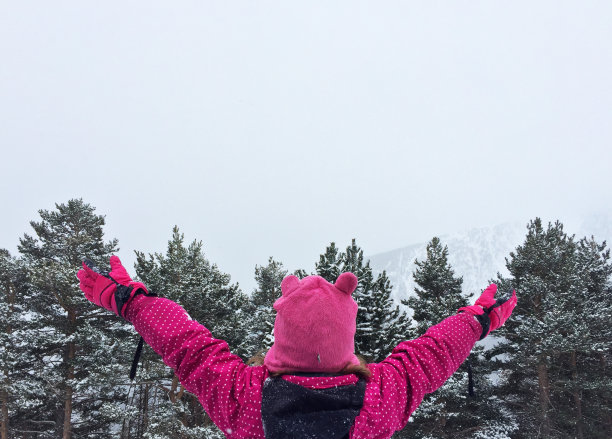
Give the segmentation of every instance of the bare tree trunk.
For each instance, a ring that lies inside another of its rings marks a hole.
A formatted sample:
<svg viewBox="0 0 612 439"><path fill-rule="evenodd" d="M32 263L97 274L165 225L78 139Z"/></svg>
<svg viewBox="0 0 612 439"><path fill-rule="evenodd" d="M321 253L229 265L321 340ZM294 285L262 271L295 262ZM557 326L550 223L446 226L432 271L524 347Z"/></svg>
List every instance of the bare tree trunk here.
<svg viewBox="0 0 612 439"><path fill-rule="evenodd" d="M143 436L146 431L148 423L149 401L149 384L145 384L145 386L143 398L143 416L141 434Z"/></svg>
<svg viewBox="0 0 612 439"><path fill-rule="evenodd" d="M9 439L8 432L9 419L8 416L8 392L5 390L0 391L0 392L0 399L2 403L2 407L1 411L2 413L2 417L0 425L0 439ZM8 383L8 375L5 382Z"/></svg>
<svg viewBox="0 0 612 439"><path fill-rule="evenodd" d="M73 390L72 386L68 384L66 388L64 408L64 413L63 434L62 439L70 439L72 432L71 418L72 412L72 406ZM67 381L73 380L75 375L74 372L74 361L76 349L75 343L72 341L68 343L68 351L66 357L66 361L68 365L68 368L66 377ZM76 327L76 314L73 309L69 309L68 314L69 326L73 334Z"/></svg>
<svg viewBox="0 0 612 439"><path fill-rule="evenodd" d="M446 405L447 401L446 398L441 398L439 401L443 406L444 407L439 415L437 419L438 423L439 433L442 434L444 433L447 421L447 416Z"/></svg>
<svg viewBox="0 0 612 439"><path fill-rule="evenodd" d="M136 420L136 438L139 439L141 438L143 433L141 416L138 416ZM139 408L139 413L144 413L143 392L143 385L142 383L139 387L139 398L138 402Z"/></svg>
<svg viewBox="0 0 612 439"><path fill-rule="evenodd" d="M205 416L203 408L200 403L198 399L193 395L191 395L190 398L191 399L194 413L194 426L203 426L205 423Z"/></svg>
<svg viewBox="0 0 612 439"><path fill-rule="evenodd" d="M9 397L7 389L3 389L0 393L1 410L0 429L0 439L8 439L9 417L8 409ZM9 385L9 373L8 369L4 369L4 385ZM8 333L12 332L10 326L7 331Z"/></svg>
<svg viewBox="0 0 612 439"><path fill-rule="evenodd" d="M172 380L171 387L168 393L168 396L170 400L173 404L176 403L177 399L177 390L179 383L178 376L175 374Z"/></svg>
<svg viewBox="0 0 612 439"><path fill-rule="evenodd" d="M571 363L572 379L574 383L573 397L576 410L576 437L579 439L584 439L583 425L582 402L582 394L581 389L578 388L577 383L577 354L575 350L571 354Z"/></svg>
<svg viewBox="0 0 612 439"><path fill-rule="evenodd" d="M121 439L129 439L130 436L132 421L125 417L123 419L121 433ZM130 390L128 390L128 396L131 391L131 399L128 399L126 404L129 406L134 406L134 401L136 397L137 391L137 387L132 384L130 386Z"/></svg>
<svg viewBox="0 0 612 439"><path fill-rule="evenodd" d="M1 409L0 430L0 439L9 439L9 415L8 411L9 397L8 391L5 389L0 392ZM9 282L6 286L7 300L9 307L9 316L14 312L15 294L15 290ZM10 383L10 379L8 367L4 369L4 383L6 387ZM12 328L9 324L6 329L6 333L10 336L12 332Z"/></svg>
<svg viewBox="0 0 612 439"><path fill-rule="evenodd" d="M607 411L603 418L604 424L604 430L608 437L612 437L612 415ZM601 369L601 374L606 377L606 370L608 365L608 361L606 355L600 353L599 358L599 362ZM608 407L612 406L612 401L608 398L603 399L604 403L603 406Z"/></svg>
<svg viewBox="0 0 612 439"><path fill-rule="evenodd" d="M538 374L539 394L540 407L541 413L542 425L541 427L542 437L549 438L551 429L549 415L550 393L550 385L547 367L543 359L541 359L537 367Z"/></svg>

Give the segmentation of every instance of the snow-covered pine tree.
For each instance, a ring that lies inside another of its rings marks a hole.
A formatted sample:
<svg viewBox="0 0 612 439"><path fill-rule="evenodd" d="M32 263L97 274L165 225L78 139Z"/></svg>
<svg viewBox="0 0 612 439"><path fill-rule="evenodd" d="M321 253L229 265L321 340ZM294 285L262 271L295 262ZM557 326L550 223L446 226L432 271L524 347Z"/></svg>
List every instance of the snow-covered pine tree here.
<svg viewBox="0 0 612 439"><path fill-rule="evenodd" d="M128 326L117 317L87 301L79 288L76 274L84 257L88 257L101 266L107 266L110 255L117 250L117 239L105 242L103 233L104 217L95 213L95 208L79 199L73 199L64 204L56 204L56 211L39 210L41 221L31 221L35 236L25 235L20 241L19 249L29 277L29 288L23 299L22 307L29 317L30 330L36 332L36 340L28 340L36 360L32 366L32 372L43 386L38 405L30 420L31 431L39 431L39 437L91 437L109 434L114 429L126 397L125 388L129 366L129 352L123 345L127 339Z"/></svg>
<svg viewBox="0 0 612 439"><path fill-rule="evenodd" d="M15 361L17 355L14 337L14 331L18 330L19 321L17 317L16 303L17 289L15 274L15 262L8 251L0 248L0 313L3 317L0 321L0 439L9 439L9 404L15 397L15 390L13 386L15 379L14 373L17 369Z"/></svg>
<svg viewBox="0 0 612 439"><path fill-rule="evenodd" d="M344 252L339 252L334 243L330 244L316 265L316 273L330 282L335 282L338 276L344 272L352 272L358 277L358 287L352 295L359 307L357 318L357 329L355 339L357 353L363 356L369 361L380 361L390 354L392 348L403 340L412 337L407 316L393 301L391 294L392 287L385 271L375 278L369 262L364 260L363 250L356 245L354 238Z"/></svg>
<svg viewBox="0 0 612 439"><path fill-rule="evenodd" d="M610 251L605 242L599 243L592 237L582 239L578 244L578 271L584 275L582 301L580 308L582 317L581 324L586 322L586 328L579 331L582 340L579 339L577 348L569 352L569 363L571 374L571 382L566 387L571 390L574 410L568 417L574 420L577 438L595 437L612 437L612 366L612 294L612 264L610 258Z"/></svg>
<svg viewBox="0 0 612 439"><path fill-rule="evenodd" d="M29 421L35 412L41 405L39 399L43 393L39 377L32 373L32 366L35 362L34 349L37 341L28 324L30 317L23 310L24 296L28 287L27 278L22 261L12 257L8 251L0 248L0 313L1 317L0 322L0 439L6 439L17 436L17 432L26 431L30 428Z"/></svg>
<svg viewBox="0 0 612 439"><path fill-rule="evenodd" d="M157 253L146 257L142 252L136 252L137 260L135 267L138 277L153 291L178 303L185 308L192 318L200 322L213 332L214 336L226 340L235 354L246 356L244 347L246 327L241 323L245 317L243 310L249 301L247 296L242 292L237 284L232 284L230 275L221 272L216 264L211 264L203 252L203 242L195 240L186 247L183 235L175 225L165 256Z"/></svg>
<svg viewBox="0 0 612 439"><path fill-rule="evenodd" d="M372 356L375 361L380 361L387 357L396 346L402 341L413 338L414 334L410 324L411 322L405 311L401 309L394 301L392 297L392 285L385 271L376 276L371 294L366 300L362 300L368 310L368 314L370 325L374 330L372 339L371 350Z"/></svg>
<svg viewBox="0 0 612 439"><path fill-rule="evenodd" d="M252 320L250 325L251 351L253 355L259 352L268 350L274 342L273 331L276 313L273 307L274 302L281 296L281 282L288 272L287 270L283 268L283 264L270 257L266 266L256 266L255 271L255 279L257 283L257 287L253 292L251 296L252 310Z"/></svg>
<svg viewBox="0 0 612 439"><path fill-rule="evenodd" d="M489 365L481 360L482 347L476 347L470 356L470 360L478 374L476 378L477 398L468 397L468 383L467 368L465 364L440 388L432 394L426 395L422 403L412 416L411 421L397 437L408 438L476 438L485 437L508 438L516 426L501 402L494 394L494 388L488 377L491 372ZM437 236L428 243L426 260L415 261L416 269L413 274L416 285L416 295L401 302L414 310L413 318L418 336L424 334L427 329L456 313L459 308L468 304L468 299L462 292L463 277L457 277L448 260L448 248L442 244Z"/></svg>
<svg viewBox="0 0 612 439"><path fill-rule="evenodd" d="M601 409L593 406L610 400L610 374L606 363L609 362L611 313L609 254L604 245L591 240L576 241L565 233L562 224L558 221L544 228L540 219L536 218L528 224L525 242L511 253L507 262L510 278L500 278L501 284L517 288L519 300L512 319L508 321L502 334L506 337L494 353L508 353L507 357L500 365L506 369L506 399L512 403L519 414L520 432L517 437L530 437L530 432L538 430L541 438L575 437L580 438L610 438L611 428L609 407Z"/></svg>
<svg viewBox="0 0 612 439"><path fill-rule="evenodd" d="M319 263L315 264L316 270L316 274L324 278L329 282L334 283L338 277L342 273L341 269L343 262L343 255L336 246L336 245L333 241L326 249L325 253L320 255ZM361 253L361 260L356 262L356 265L360 264L363 265L363 253ZM361 284L361 278L357 272L352 272L357 276ZM367 281L364 276L363 285Z"/></svg>
<svg viewBox="0 0 612 439"><path fill-rule="evenodd" d="M246 356L248 319L245 311L249 305L248 297L242 293L238 286L230 283L230 276L221 272L215 264L211 264L204 255L202 242L194 241L186 247L183 235L175 225L165 255L157 254L147 256L137 251L136 273L149 289L182 305L192 318L206 326L214 336L227 341L233 353ZM218 430L209 420L196 398L183 389L174 373L164 365L160 358L148 348L143 353L142 367L134 393L134 402L138 408L139 415L124 428L125 437L158 437L181 438L216 437Z"/></svg>
<svg viewBox="0 0 612 439"><path fill-rule="evenodd" d="M302 279L308 276L309 275L307 271L303 269L296 269L292 274L299 278L300 279Z"/></svg>
<svg viewBox="0 0 612 439"><path fill-rule="evenodd" d="M467 305L467 299L462 292L463 277L455 277L455 273L448 261L448 247L442 245L439 237L434 237L428 244L426 249L427 255L424 261L415 260L416 269L413 274L416 285L415 290L416 295L401 302L413 310L413 320L416 324L418 335L424 334L427 329L450 315L454 314L461 307Z"/></svg>
<svg viewBox="0 0 612 439"><path fill-rule="evenodd" d="M416 269L413 274L416 285L415 290L416 295L401 301L413 310L413 321L416 325L417 336L423 335L427 329L453 314L462 306L466 305L466 300L462 293L463 278L454 276L454 272L448 261L448 248L442 245L438 237L434 237L428 244L426 249L427 255L424 261L415 260ZM420 438L449 437L448 433L457 429L452 425L453 419L459 419L462 402L465 398L467 383L464 372L460 371L450 378L445 385L434 393L426 396L420 406L412 416L411 420L401 437Z"/></svg>
<svg viewBox="0 0 612 439"><path fill-rule="evenodd" d="M559 310L561 295L569 286L568 274L572 272L574 263L575 245L573 239L567 236L561 223L549 224L547 229L543 228L541 219L537 218L528 224L525 242L512 252L506 264L511 276L509 279L500 278L500 286L505 289L514 288L518 291L519 299L513 315L499 334L505 338L492 353L505 353L508 360L499 365L506 369L507 379L506 383L507 394L506 399L512 403L517 412L520 425L519 437L530 437L528 432L539 431L542 438L555 438L557 416L551 404L551 390L552 366L557 364L558 354L555 348L557 341L549 343L549 338L553 338L560 327L572 324L565 315L552 312L555 308Z"/></svg>

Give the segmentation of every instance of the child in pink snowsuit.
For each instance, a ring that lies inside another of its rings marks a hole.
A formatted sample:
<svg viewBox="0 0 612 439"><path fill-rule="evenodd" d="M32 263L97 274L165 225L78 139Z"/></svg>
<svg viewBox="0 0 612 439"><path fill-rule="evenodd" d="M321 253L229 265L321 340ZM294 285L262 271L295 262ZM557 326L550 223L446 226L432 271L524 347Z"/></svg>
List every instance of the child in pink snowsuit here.
<svg viewBox="0 0 612 439"><path fill-rule="evenodd" d="M353 374L337 375L348 366L360 364L354 353L357 305L351 296L357 285L357 277L351 273L342 273L333 285L317 275L300 280L294 276L287 276L281 284L282 296L273 304L277 312L274 330L275 341L261 366L246 366L238 356L232 354L226 342L213 337L207 328L190 318L183 308L170 300L149 295L145 286L132 280L116 256L111 256L111 273L102 272L87 261L79 272L80 286L89 300L124 317L175 372L183 386L197 397L212 420L228 438L390 438L395 431L402 429L425 395L437 389L453 374L467 357L476 342L503 324L516 304L515 292L508 301L495 301L496 285L490 285L473 306L461 308L459 313L428 329L422 337L398 344L389 356L379 363L367 364L371 376L366 378Z"/></svg>

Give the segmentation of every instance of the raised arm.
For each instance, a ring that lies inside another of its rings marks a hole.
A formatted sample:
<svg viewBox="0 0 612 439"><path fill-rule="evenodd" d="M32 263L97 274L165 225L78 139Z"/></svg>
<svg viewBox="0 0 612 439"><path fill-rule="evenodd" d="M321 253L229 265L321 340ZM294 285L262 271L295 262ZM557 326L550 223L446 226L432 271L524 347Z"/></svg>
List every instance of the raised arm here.
<svg viewBox="0 0 612 439"><path fill-rule="evenodd" d="M174 370L183 386L198 397L204 408L215 424L226 433L235 431L244 410L254 410L245 403L254 399L247 396L259 393L263 382L263 368L247 367L238 356L231 354L226 341L213 338L208 329L192 319L181 306L170 300L149 295L144 285L132 281L116 256L111 256L111 273L106 273L86 263L78 274L82 289L88 299L96 304L112 311L130 321L145 340L162 358L165 364Z"/></svg>
<svg viewBox="0 0 612 439"><path fill-rule="evenodd" d="M468 356L476 341L485 337L489 332L502 326L511 313L516 303L516 293L510 299L495 301L496 284L492 284L483 293L473 306L461 308L458 314L447 318L440 323L429 328L424 335L416 339L400 343L386 359L374 366L375 372L379 377L382 398L400 429L406 424L410 415L418 406L426 393L434 392L455 372Z"/></svg>
<svg viewBox="0 0 612 439"><path fill-rule="evenodd" d="M260 402L248 395L260 394L265 372L262 367L247 367L239 357L231 353L228 345L225 341L214 338L206 327L191 319L181 306L167 299L140 295L130 302L126 310L125 316L146 341L162 358L165 364L172 368L185 388L196 395L213 422L224 432L235 431L246 411L253 411L256 407L247 407L248 404L256 405Z"/></svg>
<svg viewBox="0 0 612 439"><path fill-rule="evenodd" d="M463 313L449 317L438 324L429 328L424 335L416 339L402 342L392 351L391 355L379 364L384 381L393 383L398 395L397 399L390 398L388 394L383 396L393 404L404 425L407 421L410 415L420 404L425 394L434 392L454 373L465 360L481 334L481 325L470 315Z"/></svg>

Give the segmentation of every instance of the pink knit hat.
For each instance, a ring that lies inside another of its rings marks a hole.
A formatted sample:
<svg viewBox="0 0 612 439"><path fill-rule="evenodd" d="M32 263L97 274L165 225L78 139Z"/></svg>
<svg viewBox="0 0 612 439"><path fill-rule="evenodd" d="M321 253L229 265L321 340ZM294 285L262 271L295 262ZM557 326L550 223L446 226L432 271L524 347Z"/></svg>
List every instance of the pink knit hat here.
<svg viewBox="0 0 612 439"><path fill-rule="evenodd" d="M357 286L357 277L352 273L347 272L340 275L334 285L319 276L309 276L301 280L292 275L286 277L281 284L282 296L273 304L277 312L274 329L274 344L265 356L264 363L271 372L285 371L334 373L340 371L349 364L360 365L359 359L354 355L354 338L356 326L357 305L351 295Z"/></svg>

